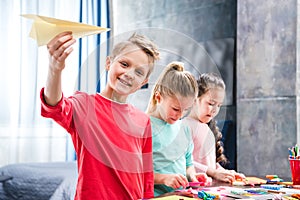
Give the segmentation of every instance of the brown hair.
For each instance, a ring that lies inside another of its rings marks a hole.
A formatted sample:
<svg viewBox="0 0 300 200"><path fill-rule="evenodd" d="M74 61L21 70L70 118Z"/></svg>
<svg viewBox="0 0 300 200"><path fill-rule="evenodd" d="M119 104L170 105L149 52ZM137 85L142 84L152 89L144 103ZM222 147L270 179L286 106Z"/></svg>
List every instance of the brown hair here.
<svg viewBox="0 0 300 200"><path fill-rule="evenodd" d="M149 72L147 75L147 77L152 73L154 65L155 60L159 60L159 52L158 48L155 43L153 43L150 39L143 35L140 35L136 33L134 33L128 40L121 42L115 45L110 56L110 58L114 59L118 56L127 48L131 46L135 46L143 51L147 54L149 60L150 68Z"/></svg>
<svg viewBox="0 0 300 200"><path fill-rule="evenodd" d="M148 103L147 113L151 113L155 111L157 102L156 101L155 97L155 93L158 92L163 96L166 95L170 96L179 95L183 97L187 97L192 96L196 98L196 96L198 92L197 83L193 75L189 72L184 70L184 68L183 63L174 61L168 64L157 80L155 85L152 91L149 104Z"/></svg>
<svg viewBox="0 0 300 200"><path fill-rule="evenodd" d="M198 81L197 79L198 87L198 95L197 97L199 98L210 90L210 89L217 88L223 89L225 92L225 84L222 78L218 75L214 73L204 73L200 75ZM223 142L221 141L222 137L222 133L221 132L217 126L216 121L215 119L212 119L208 124L215 137L216 147L216 162L223 163L221 164L226 164L228 161L225 155L224 156L224 151Z"/></svg>

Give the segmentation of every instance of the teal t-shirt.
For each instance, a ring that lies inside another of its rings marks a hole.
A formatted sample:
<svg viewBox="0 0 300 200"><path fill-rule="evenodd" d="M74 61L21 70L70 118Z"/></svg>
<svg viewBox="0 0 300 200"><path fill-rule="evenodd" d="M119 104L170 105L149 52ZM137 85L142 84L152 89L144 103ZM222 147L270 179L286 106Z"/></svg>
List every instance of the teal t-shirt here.
<svg viewBox="0 0 300 200"><path fill-rule="evenodd" d="M193 160L192 156L193 148L193 144L190 130L188 126L184 125L180 119L175 124L169 124L164 121L154 117L150 117L152 130L153 155L154 173L167 174L181 174L186 175L186 168L193 165ZM165 185L155 184L154 187L154 195L158 196L165 193L174 191L172 188Z"/></svg>

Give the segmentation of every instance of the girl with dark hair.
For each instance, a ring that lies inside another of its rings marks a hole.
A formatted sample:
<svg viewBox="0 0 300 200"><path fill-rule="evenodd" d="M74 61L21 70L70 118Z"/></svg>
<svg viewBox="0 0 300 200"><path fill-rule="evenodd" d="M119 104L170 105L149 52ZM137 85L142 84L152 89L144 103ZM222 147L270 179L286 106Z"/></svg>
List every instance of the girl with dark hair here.
<svg viewBox="0 0 300 200"><path fill-rule="evenodd" d="M226 163L227 159L223 153L224 151L222 141L222 135L217 126L214 117L218 114L225 97L225 84L221 77L212 73L206 73L201 75L197 81L198 87L198 93L196 101L189 116L184 119L184 122L189 125L192 131L192 137L194 144L194 149L193 153L194 161L194 165L197 172L205 172L209 176L217 180L228 182L233 182L237 178L241 179L245 178L244 174L238 173L233 170L228 170L223 168L219 163Z"/></svg>

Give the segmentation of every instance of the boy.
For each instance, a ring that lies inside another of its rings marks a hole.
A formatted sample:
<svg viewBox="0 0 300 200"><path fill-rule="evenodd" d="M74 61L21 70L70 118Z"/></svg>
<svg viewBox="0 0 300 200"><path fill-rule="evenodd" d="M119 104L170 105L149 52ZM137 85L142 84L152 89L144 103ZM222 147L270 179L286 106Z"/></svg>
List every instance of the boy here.
<svg viewBox="0 0 300 200"><path fill-rule="evenodd" d="M77 92L72 96L67 98L63 96L61 85L61 75L65 65L65 60L73 50L71 46L76 42L71 32L63 32L52 39L47 46L49 53L49 68L46 85L41 91L42 109L42 116L54 119L59 124L67 130L71 135L77 155L78 171L78 178L75 199L137 199L153 197L152 138L150 121L146 114L126 103L127 96L142 87L147 81L153 69L154 62L160 57L156 46L146 37L134 34L127 40L116 45L113 50L111 56L107 57L105 66L108 73L108 81L104 90L99 94L90 95L82 92Z"/></svg>

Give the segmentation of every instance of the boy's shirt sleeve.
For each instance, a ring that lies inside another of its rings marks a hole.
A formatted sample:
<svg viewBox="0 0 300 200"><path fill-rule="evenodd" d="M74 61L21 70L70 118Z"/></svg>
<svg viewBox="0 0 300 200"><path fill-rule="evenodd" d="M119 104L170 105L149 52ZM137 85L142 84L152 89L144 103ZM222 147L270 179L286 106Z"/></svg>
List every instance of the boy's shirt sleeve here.
<svg viewBox="0 0 300 200"><path fill-rule="evenodd" d="M152 131L151 127L150 118L145 131L145 144L143 149L143 153L144 165L146 165L146 170L144 173L144 198L148 199L149 198L153 198L154 196L154 181L153 162L152 143Z"/></svg>
<svg viewBox="0 0 300 200"><path fill-rule="evenodd" d="M54 120L69 132L71 132L72 114L73 114L72 109L72 105L71 101L66 98L62 95L62 99L59 101L57 105L53 106L49 105L45 102L44 95L44 88L42 88L40 93L41 105L41 114L42 116L47 118L51 118Z"/></svg>

